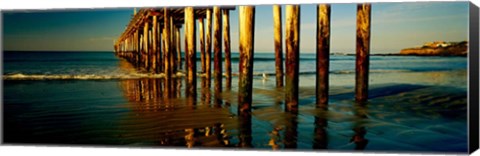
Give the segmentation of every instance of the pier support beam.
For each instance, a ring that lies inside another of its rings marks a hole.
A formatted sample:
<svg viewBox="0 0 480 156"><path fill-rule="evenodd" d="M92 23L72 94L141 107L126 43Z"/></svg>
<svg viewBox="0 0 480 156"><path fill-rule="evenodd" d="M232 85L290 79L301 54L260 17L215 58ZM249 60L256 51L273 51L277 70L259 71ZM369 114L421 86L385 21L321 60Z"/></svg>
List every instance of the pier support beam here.
<svg viewBox="0 0 480 156"><path fill-rule="evenodd" d="M205 50L206 56L206 79L207 79L206 83L207 88L210 88L211 76L211 33L212 25L211 27L212 19L212 13L211 9L207 9L206 12L206 24L205 22L206 28L205 32L206 38L206 46Z"/></svg>
<svg viewBox="0 0 480 156"><path fill-rule="evenodd" d="M323 4L317 6L317 32L316 59L316 68L317 72L316 77L316 102L317 106L325 107L328 103L329 89L329 62L330 40L330 18L331 10L329 4Z"/></svg>
<svg viewBox="0 0 480 156"><path fill-rule="evenodd" d="M162 34L163 29L160 24L162 22L159 22L157 30L158 34L157 40L158 44L158 53L157 58L158 64L157 62L158 66L158 69L159 73L163 73L164 71L164 66L163 68L164 60L163 62L164 49L162 47L162 43L164 42L163 40L163 36L162 38L163 32Z"/></svg>
<svg viewBox="0 0 480 156"><path fill-rule="evenodd" d="M151 27L150 25L148 32L148 53L147 57L148 61L148 66L147 71L151 72L154 71L153 68L153 61L152 63L153 59L152 59L153 57L153 53L152 46L153 48L152 42L153 44L152 39L152 35L153 37Z"/></svg>
<svg viewBox="0 0 480 156"><path fill-rule="evenodd" d="M176 74L176 52L175 35L175 26L173 22L173 16L169 16L170 32L170 39L169 37L170 42L168 43L172 44L170 46L170 55L169 59L170 71L171 76L175 76ZM172 85L171 87L172 87L172 90L176 87ZM172 84L173 84L174 81L172 79Z"/></svg>
<svg viewBox="0 0 480 156"><path fill-rule="evenodd" d="M144 66L144 39L142 31L143 31L140 27L138 31L139 33L139 41L138 39L139 47L139 61L138 68L143 68Z"/></svg>
<svg viewBox="0 0 480 156"><path fill-rule="evenodd" d="M281 6L279 5L273 5L273 10L274 30L274 42L275 52L276 80L276 87L283 87L283 80L284 82L283 75L283 60L282 41L282 27L281 10Z"/></svg>
<svg viewBox="0 0 480 156"><path fill-rule="evenodd" d="M299 44L300 38L299 34L300 28L300 6L296 5L286 5L286 37L285 41L286 47L286 85L285 90L286 98L285 96L286 108L285 106L286 111L292 112L294 113L298 112L298 106L299 72Z"/></svg>
<svg viewBox="0 0 480 156"><path fill-rule="evenodd" d="M154 72L155 73L159 73L159 71L157 67L157 55L159 55L157 47L157 40L158 36L157 27L158 22L157 21L157 16L153 16L152 19L152 44L153 56L151 57L152 63L152 68Z"/></svg>
<svg viewBox="0 0 480 156"><path fill-rule="evenodd" d="M231 57L230 38L230 27L229 10L222 10L223 12L223 35L224 39L225 57L225 64L226 82L226 86L227 90L230 90L231 88L232 73L231 66Z"/></svg>
<svg viewBox="0 0 480 156"><path fill-rule="evenodd" d="M149 64L148 57L148 37L149 32L148 27L149 29L149 23L147 22L145 22L144 25L143 43L143 52L142 56L143 55L142 59L144 64L143 63L143 67L147 70L148 70L148 62Z"/></svg>
<svg viewBox="0 0 480 156"><path fill-rule="evenodd" d="M355 98L357 102L363 103L367 101L368 97L368 84L369 62L370 40L371 8L371 4L359 4L357 7L357 26L356 33L357 31L356 38L356 73L355 94Z"/></svg>
<svg viewBox="0 0 480 156"><path fill-rule="evenodd" d="M187 90L186 95L192 97L196 97L196 39L195 20L194 11L193 7L186 7L185 10L185 20L186 24L185 29L186 27L185 32L187 35L187 40L188 48L186 53L187 53L188 64L187 71L187 83L186 88Z"/></svg>
<svg viewBox="0 0 480 156"><path fill-rule="evenodd" d="M189 34L187 33L188 29L188 25L187 22L189 21L185 20L184 21L184 53L185 69L185 74L187 78L188 76L188 70L187 72L189 65L188 48L188 36Z"/></svg>
<svg viewBox="0 0 480 156"><path fill-rule="evenodd" d="M213 40L214 54L214 86L215 94L219 94L222 90L222 57L221 48L222 50L221 37L222 33L221 32L221 25L222 25L221 21L222 19L220 9L217 5L213 9L214 19L213 23L214 27L214 36Z"/></svg>
<svg viewBox="0 0 480 156"><path fill-rule="evenodd" d="M201 62L201 67L202 73L206 73L206 60L205 48L204 25L204 21L203 17L201 17L198 19L199 31L200 42Z"/></svg>
<svg viewBox="0 0 480 156"><path fill-rule="evenodd" d="M180 31L181 27L179 26L177 27L176 28L176 33L175 31L176 35L175 34L176 38L176 63L177 61L176 66L177 70L178 70L182 69L181 58L181 40Z"/></svg>
<svg viewBox="0 0 480 156"><path fill-rule="evenodd" d="M141 36L140 38L141 33L139 29L135 30L135 39L136 43L135 41L136 47L136 59L135 66L138 67L140 66L141 62L141 41L140 43L141 38Z"/></svg>
<svg viewBox="0 0 480 156"><path fill-rule="evenodd" d="M171 97L173 93L172 92L172 76L171 63L170 56L172 52L171 43L171 37L170 16L170 12L168 8L164 8L164 48L164 58L164 63L165 83L165 94L167 97Z"/></svg>
<svg viewBox="0 0 480 156"><path fill-rule="evenodd" d="M166 51L166 46L165 46L167 42L166 43L165 32L166 34L165 25L162 30L162 40L163 48L162 46L163 52L163 56L162 54L163 58L162 57L163 65L162 63L163 67L163 73L166 74L167 67L165 67L165 66L168 61L168 56L166 52L167 50Z"/></svg>
<svg viewBox="0 0 480 156"><path fill-rule="evenodd" d="M239 39L240 43L239 48L240 52L239 73L238 98L238 114L250 114L251 110L252 98L252 86L254 59L254 40L255 10L255 6L240 6L239 9Z"/></svg>

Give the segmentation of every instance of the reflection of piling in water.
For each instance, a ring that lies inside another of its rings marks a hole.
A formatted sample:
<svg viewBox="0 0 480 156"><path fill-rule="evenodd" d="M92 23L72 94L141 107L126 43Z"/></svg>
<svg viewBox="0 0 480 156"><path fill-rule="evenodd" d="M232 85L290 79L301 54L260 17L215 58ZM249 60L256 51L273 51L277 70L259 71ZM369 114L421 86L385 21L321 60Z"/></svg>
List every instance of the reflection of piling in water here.
<svg viewBox="0 0 480 156"><path fill-rule="evenodd" d="M276 76L276 86L279 87L283 87L283 80L284 82L283 75L283 60L282 41L282 31L281 6L279 5L274 5L273 8L274 31L274 36L275 56Z"/></svg>
<svg viewBox="0 0 480 156"><path fill-rule="evenodd" d="M299 37L300 25L300 6L296 5L286 5L286 31L285 35L286 53L286 76L285 80L286 82L285 90L286 94L285 101L286 105L285 108L287 111L291 111L296 112L298 108L298 100L299 78L299 43L300 35Z"/></svg>
<svg viewBox="0 0 480 156"><path fill-rule="evenodd" d="M206 80L203 76L201 79L201 90L200 99L200 103L205 104L206 104Z"/></svg>
<svg viewBox="0 0 480 156"><path fill-rule="evenodd" d="M131 102L135 104L135 110L142 111L157 111L160 104L164 104L160 101L163 101L162 92L162 84L163 79L134 79L130 80L125 80L121 81L122 87L124 91L125 97Z"/></svg>
<svg viewBox="0 0 480 156"><path fill-rule="evenodd" d="M187 148L191 148L195 145L196 141L195 136L195 130L192 128L188 128L190 129L185 129L186 135L184 138L185 138L185 140Z"/></svg>
<svg viewBox="0 0 480 156"><path fill-rule="evenodd" d="M313 145L313 149L327 149L328 143L327 133L326 128L328 124L326 117L326 114L328 110L328 108L322 107L316 107L323 110L324 110L323 115L315 117L314 139Z"/></svg>
<svg viewBox="0 0 480 156"><path fill-rule="evenodd" d="M367 108L364 102L357 102L354 106L354 111L355 117L354 126L352 130L354 131L354 134L350 140L350 142L354 142L356 146L355 145L355 150L364 150L366 147L369 141L369 140L365 138L366 133L367 133L366 129L364 125L364 121L367 117L366 114Z"/></svg>
<svg viewBox="0 0 480 156"><path fill-rule="evenodd" d="M328 76L329 70L329 58L330 44L329 46L330 40L330 5L325 4L317 6L317 43L316 52L317 60L316 64L317 68L316 83L316 100L317 106L326 106L328 103L328 98L329 80Z"/></svg>
<svg viewBox="0 0 480 156"><path fill-rule="evenodd" d="M251 114L246 112L242 112L244 113L239 113L239 129L240 127L239 134L239 142L238 146L241 147L245 148L249 148L253 147L252 144L252 129Z"/></svg>
<svg viewBox="0 0 480 156"><path fill-rule="evenodd" d="M182 83L182 79L178 78L176 78L176 95L177 93L176 97L181 97L181 93Z"/></svg>
<svg viewBox="0 0 480 156"><path fill-rule="evenodd" d="M253 53L254 47L254 25L255 11L255 7L251 6L240 6L239 11L239 21L240 27L239 25L240 35L240 48L239 46L240 54L239 70L238 103L238 110L239 114L242 113L250 113L251 109L252 99L252 89L253 67L254 51Z"/></svg>
<svg viewBox="0 0 480 156"><path fill-rule="evenodd" d="M359 4L357 7L357 19L356 52L356 82L355 87L356 93L355 97L356 101L361 102L365 102L368 97L368 83L369 61L370 40L371 8L371 4Z"/></svg>
<svg viewBox="0 0 480 156"><path fill-rule="evenodd" d="M289 115L286 120L288 121L288 122L285 129L284 145L286 149L293 149L297 148L297 143L298 133L297 129L298 125L297 117L299 115L295 112L289 112Z"/></svg>

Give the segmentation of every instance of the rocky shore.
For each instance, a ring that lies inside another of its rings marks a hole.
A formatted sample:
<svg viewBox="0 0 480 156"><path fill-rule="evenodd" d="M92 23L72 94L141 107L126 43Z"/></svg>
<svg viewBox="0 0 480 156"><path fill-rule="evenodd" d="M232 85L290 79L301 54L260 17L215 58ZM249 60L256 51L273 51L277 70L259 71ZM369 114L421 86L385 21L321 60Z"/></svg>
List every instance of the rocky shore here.
<svg viewBox="0 0 480 156"><path fill-rule="evenodd" d="M467 56L468 47L468 43L467 41L463 41L461 42L452 42L448 43L444 42L439 42L427 43L425 44L421 47L410 48L402 49L398 55L404 55L425 56Z"/></svg>

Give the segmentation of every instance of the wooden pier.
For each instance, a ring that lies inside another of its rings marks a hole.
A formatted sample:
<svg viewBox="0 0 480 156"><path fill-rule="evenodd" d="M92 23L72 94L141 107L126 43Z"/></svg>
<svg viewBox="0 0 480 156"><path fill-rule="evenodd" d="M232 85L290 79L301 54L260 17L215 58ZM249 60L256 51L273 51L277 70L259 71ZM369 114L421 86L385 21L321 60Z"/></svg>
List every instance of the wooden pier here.
<svg viewBox="0 0 480 156"><path fill-rule="evenodd" d="M230 36L230 11L237 8L233 7L214 6L209 7L145 8L136 12L125 30L114 44L114 49L117 56L125 59L139 69L145 72L162 75L164 82L164 86L162 90L163 97L171 98L178 96L177 81L176 77L185 75L186 86L185 93L187 97L196 97L197 83L197 76L202 76L202 87L211 88L211 64L213 56L213 74L215 99L220 99L220 94L223 90L222 82L225 76L226 90L230 90L232 80ZM300 50L300 5L286 5L285 36L285 53L282 48L282 26L281 5L273 5L273 19L275 60L276 86L280 88L285 87L285 110L294 113L298 111L299 75L300 60L299 56ZM240 59L239 63L238 104L239 114L250 114L252 101L253 70L254 62L255 6L239 6L239 47ZM317 60L316 89L317 105L324 108L328 105L330 38L330 5L320 4L317 8L316 51ZM371 11L371 4L359 4L357 10L356 65L355 98L357 102L366 102L368 98L368 84ZM200 57L201 71L197 71L196 62L197 58L197 40L196 31L199 31ZM183 27L184 33L184 47L183 51L185 67L182 64L181 36L180 31ZM223 51L225 59L222 65ZM283 69L284 64L286 70L284 75ZM213 41L213 55L212 54L212 39ZM285 63L282 57L285 54ZM223 77L223 69L225 69L225 74ZM222 53L222 42L224 48Z"/></svg>

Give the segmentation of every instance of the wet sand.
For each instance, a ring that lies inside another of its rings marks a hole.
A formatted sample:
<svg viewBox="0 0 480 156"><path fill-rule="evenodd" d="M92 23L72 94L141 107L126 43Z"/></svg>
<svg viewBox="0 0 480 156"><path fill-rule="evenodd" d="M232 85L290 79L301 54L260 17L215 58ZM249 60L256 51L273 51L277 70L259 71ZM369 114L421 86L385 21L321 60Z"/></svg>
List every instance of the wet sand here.
<svg viewBox="0 0 480 156"><path fill-rule="evenodd" d="M85 145L124 145L130 147L155 147L159 146L200 148L209 147L243 147L268 150L285 149L311 150L315 149L342 150L399 151L448 152L467 152L467 112L466 71L454 71L393 73L371 74L369 102L365 105L354 104L353 83L348 82L349 74L340 76L331 75L330 101L328 109L315 108L315 89L310 75L300 77L299 114L292 114L284 111L283 101L285 93L280 89L275 89L273 78L265 80L255 76L252 115L245 118L237 116L236 90L237 78L233 79L233 87L231 91L225 91L216 98L214 91L201 87L202 79L198 80L197 99L185 99L184 80L177 80L176 98L164 99L162 91L163 79L90 80L16 81L12 80L4 81L4 129L5 143L16 144L32 143L38 144ZM388 79L389 84L379 80Z"/></svg>

